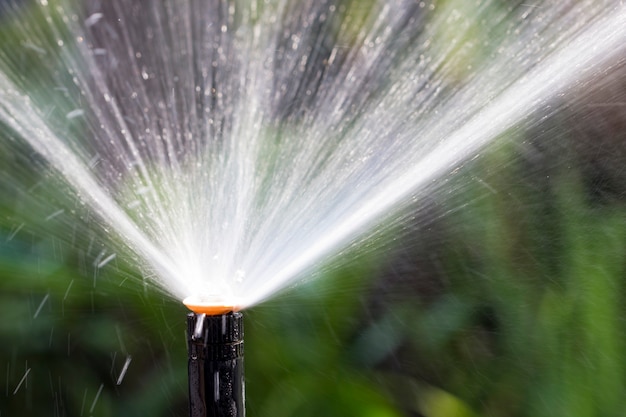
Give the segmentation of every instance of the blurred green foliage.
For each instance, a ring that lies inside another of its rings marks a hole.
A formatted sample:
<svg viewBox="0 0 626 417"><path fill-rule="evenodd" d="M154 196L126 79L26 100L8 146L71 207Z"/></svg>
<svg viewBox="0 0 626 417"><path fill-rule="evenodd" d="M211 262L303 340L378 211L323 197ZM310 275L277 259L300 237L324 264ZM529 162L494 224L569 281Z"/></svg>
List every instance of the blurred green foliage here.
<svg viewBox="0 0 626 417"><path fill-rule="evenodd" d="M568 124L573 116L566 108L548 134L521 130L507 133L498 145L447 178L443 191L415 209L411 230L380 254L369 253L246 313L246 360L248 416L476 417L543 416L622 416L625 380L623 283L626 234L623 192L615 191L609 199L597 195L598 184L590 181L580 150L570 144L579 139ZM186 416L186 353L184 329L185 308L140 282L137 271L117 259L109 268L97 269L91 262L101 248L78 248L65 238L72 213L49 218L56 202L48 207L27 204L19 188L38 184L54 195L58 190L38 163L16 176L21 183L0 185L0 416ZM16 157L0 147L0 161ZM604 135L616 135L615 131L604 129Z"/></svg>

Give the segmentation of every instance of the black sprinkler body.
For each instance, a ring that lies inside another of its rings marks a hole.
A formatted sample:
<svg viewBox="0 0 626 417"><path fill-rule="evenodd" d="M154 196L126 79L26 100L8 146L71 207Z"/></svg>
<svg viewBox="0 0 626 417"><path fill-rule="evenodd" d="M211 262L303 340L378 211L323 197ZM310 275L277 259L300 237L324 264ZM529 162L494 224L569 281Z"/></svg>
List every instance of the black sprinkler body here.
<svg viewBox="0 0 626 417"><path fill-rule="evenodd" d="M191 313L187 314L189 396L190 412L190 417L245 417L244 394L243 322L243 315L237 311L218 315L210 315Z"/></svg>

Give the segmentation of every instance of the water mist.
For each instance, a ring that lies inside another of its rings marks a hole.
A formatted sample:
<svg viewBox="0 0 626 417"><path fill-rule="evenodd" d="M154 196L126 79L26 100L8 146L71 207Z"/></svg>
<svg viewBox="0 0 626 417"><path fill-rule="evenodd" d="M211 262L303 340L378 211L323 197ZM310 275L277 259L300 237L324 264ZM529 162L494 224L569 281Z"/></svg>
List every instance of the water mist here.
<svg viewBox="0 0 626 417"><path fill-rule="evenodd" d="M242 326L240 310L262 302L325 263L334 262L343 250L383 232L407 206L445 188L445 178L507 131L532 122L558 97L566 96L624 58L626 50L626 7L613 1L508 2L487 1L332 1L122 0L81 2L40 0L35 4L0 3L0 16L13 27L0 46L0 126L8 132L0 140L2 150L21 155L37 154L80 205L98 219L83 225L108 237L117 256L133 259L155 287L190 306L189 329L191 404L232 399L243 410L242 393L220 391L219 378L242 382ZM218 340L220 322L228 338Z"/></svg>

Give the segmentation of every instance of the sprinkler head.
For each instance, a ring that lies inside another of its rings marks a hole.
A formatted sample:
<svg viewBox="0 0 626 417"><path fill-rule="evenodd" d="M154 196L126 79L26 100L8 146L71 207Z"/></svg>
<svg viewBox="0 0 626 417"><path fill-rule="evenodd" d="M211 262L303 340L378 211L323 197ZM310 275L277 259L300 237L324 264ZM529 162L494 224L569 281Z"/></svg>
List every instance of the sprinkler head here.
<svg viewBox="0 0 626 417"><path fill-rule="evenodd" d="M187 318L188 364L190 417L245 417L244 392L243 321L243 315L237 311L219 315L211 315L188 313Z"/></svg>
<svg viewBox="0 0 626 417"><path fill-rule="evenodd" d="M192 311L198 314L205 314L209 316L222 315L231 312L235 312L241 309L237 305L236 300L232 299L228 299L218 296L213 296L191 296L184 299L183 304Z"/></svg>

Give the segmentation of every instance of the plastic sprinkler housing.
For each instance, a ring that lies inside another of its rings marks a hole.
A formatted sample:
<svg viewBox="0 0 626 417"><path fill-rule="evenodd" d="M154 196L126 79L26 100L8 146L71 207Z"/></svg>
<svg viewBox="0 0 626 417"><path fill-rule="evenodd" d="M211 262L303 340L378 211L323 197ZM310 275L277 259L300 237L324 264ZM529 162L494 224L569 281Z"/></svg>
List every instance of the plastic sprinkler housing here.
<svg viewBox="0 0 626 417"><path fill-rule="evenodd" d="M202 313L188 313L187 318L189 395L190 417L245 417L244 386L243 328L243 315L232 308L221 307L226 310L218 309L211 309L219 312L214 314ZM195 310L185 303L190 309Z"/></svg>

